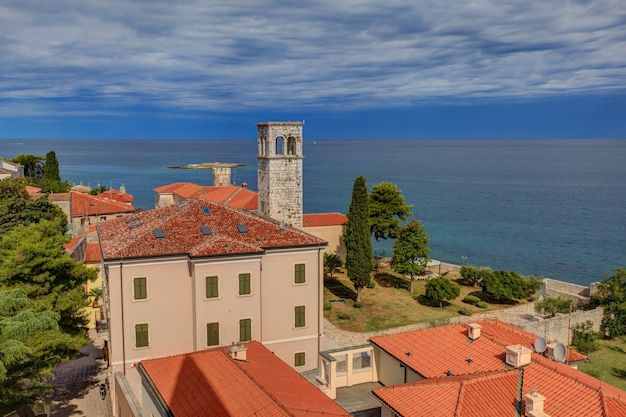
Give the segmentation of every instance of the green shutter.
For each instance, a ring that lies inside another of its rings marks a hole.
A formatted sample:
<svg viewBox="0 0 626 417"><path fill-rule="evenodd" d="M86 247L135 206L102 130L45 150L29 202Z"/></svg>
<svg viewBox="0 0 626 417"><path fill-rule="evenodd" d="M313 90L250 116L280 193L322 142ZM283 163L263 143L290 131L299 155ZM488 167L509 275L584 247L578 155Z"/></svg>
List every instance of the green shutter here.
<svg viewBox="0 0 626 417"><path fill-rule="evenodd" d="M295 327L304 327L306 324L306 313L305 306L296 306L295 309Z"/></svg>
<svg viewBox="0 0 626 417"><path fill-rule="evenodd" d="M250 341L251 339L251 319L247 318L249 319L242 319L239 321L240 331L240 339L239 341L243 342Z"/></svg>
<svg viewBox="0 0 626 417"><path fill-rule="evenodd" d="M217 276L208 276L210 277L206 277L206 298L215 298L219 297L218 278Z"/></svg>
<svg viewBox="0 0 626 417"><path fill-rule="evenodd" d="M134 299L137 300L143 299L147 299L147 285L146 278L144 277L137 277L139 278L134 278L133 282L134 284Z"/></svg>
<svg viewBox="0 0 626 417"><path fill-rule="evenodd" d="M299 366L304 366L306 363L306 356L305 352L296 352L294 356L294 366L298 367Z"/></svg>
<svg viewBox="0 0 626 417"><path fill-rule="evenodd" d="M219 339L219 322L215 322L213 323L207 323L207 346L217 346L220 344Z"/></svg>
<svg viewBox="0 0 626 417"><path fill-rule="evenodd" d="M250 273L241 273L243 274L239 274L239 295L246 295L251 294L250 275Z"/></svg>
<svg viewBox="0 0 626 417"><path fill-rule="evenodd" d="M297 284L304 283L306 282L305 265L306 264L296 264L295 267L295 275L294 282Z"/></svg>
<svg viewBox="0 0 626 417"><path fill-rule="evenodd" d="M149 346L148 329L148 324L138 324L136 325L135 326L135 331L136 341L135 346L139 348L140 347L145 347Z"/></svg>

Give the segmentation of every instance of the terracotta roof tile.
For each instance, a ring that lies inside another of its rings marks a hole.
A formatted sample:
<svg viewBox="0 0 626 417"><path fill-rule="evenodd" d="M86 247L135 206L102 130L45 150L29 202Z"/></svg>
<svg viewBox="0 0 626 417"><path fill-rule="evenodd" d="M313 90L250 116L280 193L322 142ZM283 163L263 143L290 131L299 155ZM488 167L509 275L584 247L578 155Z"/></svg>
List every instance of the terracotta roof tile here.
<svg viewBox="0 0 626 417"><path fill-rule="evenodd" d="M573 416L610 417L626 415L626 393L564 364L553 361L533 352L530 364L516 370L505 364L505 345L519 344L532 348L536 337L530 333L498 320L478 321L481 326L481 336L469 344L466 325L454 324L387 336L372 337L370 341L428 379L419 382L375 390L374 394L390 407L402 415L455 416L515 416L515 404L535 388L546 398L544 410L550 417ZM441 376L441 370L447 363L454 376ZM463 365L469 354L472 358L472 365ZM500 370L491 362L494 358L500 361ZM448 412L454 403L455 407L453 414ZM406 394L408 389L412 390L410 395ZM406 355L410 348L411 356ZM455 395L454 385L458 388Z"/></svg>
<svg viewBox="0 0 626 417"><path fill-rule="evenodd" d="M141 212L129 217L111 220L98 225L98 232L105 259L132 258L177 255L187 255L192 257L233 255L238 254L263 253L266 249L277 248L319 246L327 245L325 241L292 227L286 227L282 231L279 222L247 211L204 200L191 200L182 203L152 210ZM164 237L160 238L155 236L155 229L162 229ZM248 233L241 233L238 229L239 224L245 225ZM202 226L208 226L211 235L203 235ZM209 209L211 214L204 214L203 208Z"/></svg>
<svg viewBox="0 0 626 417"><path fill-rule="evenodd" d="M319 213L315 214L303 214L303 227L329 226L338 225L343 225L347 223L348 219L344 214L338 213Z"/></svg>
<svg viewBox="0 0 626 417"><path fill-rule="evenodd" d="M75 217L114 214L125 213L131 213L135 210L132 205L108 199L104 197L94 196L87 194L73 192L70 194L71 202L72 217Z"/></svg>
<svg viewBox="0 0 626 417"><path fill-rule="evenodd" d="M86 257L85 260L87 262L92 262L92 263L101 261L101 255L100 244L96 242L94 243L87 243Z"/></svg>
<svg viewBox="0 0 626 417"><path fill-rule="evenodd" d="M218 348L166 358L143 361L141 365L170 409L176 417L237 416L257 415L262 416L349 416L349 414L259 343L254 341L247 343L247 363L229 358L228 348Z"/></svg>

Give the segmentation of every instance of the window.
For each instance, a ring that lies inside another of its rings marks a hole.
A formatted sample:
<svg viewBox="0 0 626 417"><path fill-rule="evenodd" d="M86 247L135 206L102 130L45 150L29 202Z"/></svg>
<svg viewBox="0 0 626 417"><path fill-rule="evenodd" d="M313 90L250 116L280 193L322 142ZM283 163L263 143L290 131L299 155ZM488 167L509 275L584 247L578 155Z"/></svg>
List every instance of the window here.
<svg viewBox="0 0 626 417"><path fill-rule="evenodd" d="M306 313L305 306L296 306L295 309L295 322L294 324L296 328L300 327L304 327L306 324Z"/></svg>
<svg viewBox="0 0 626 417"><path fill-rule="evenodd" d="M305 352L296 352L294 356L294 366L296 366L297 367L306 365L306 356Z"/></svg>
<svg viewBox="0 0 626 417"><path fill-rule="evenodd" d="M239 295L247 295L251 294L250 281L250 273L241 273L243 274L239 274Z"/></svg>
<svg viewBox="0 0 626 417"><path fill-rule="evenodd" d="M305 264L296 264L295 267L294 283L299 284L306 283Z"/></svg>
<svg viewBox="0 0 626 417"><path fill-rule="evenodd" d="M139 348L144 347L148 347L149 345L148 328L148 324L144 323L145 324L135 324L135 347Z"/></svg>
<svg viewBox="0 0 626 417"><path fill-rule="evenodd" d="M137 300L142 300L147 299L147 281L146 277L137 277L139 278L134 278L133 282L134 284L134 299Z"/></svg>
<svg viewBox="0 0 626 417"><path fill-rule="evenodd" d="M219 296L218 277L216 276L210 276L206 277L206 295L205 295L207 299L220 297Z"/></svg>
<svg viewBox="0 0 626 417"><path fill-rule="evenodd" d="M217 346L220 344L219 337L219 322L214 322L212 323L207 323L207 346Z"/></svg>
<svg viewBox="0 0 626 417"><path fill-rule="evenodd" d="M239 332L240 334L239 341L242 342L250 341L252 339L251 334L251 319L247 318L248 319L240 319L239 322Z"/></svg>

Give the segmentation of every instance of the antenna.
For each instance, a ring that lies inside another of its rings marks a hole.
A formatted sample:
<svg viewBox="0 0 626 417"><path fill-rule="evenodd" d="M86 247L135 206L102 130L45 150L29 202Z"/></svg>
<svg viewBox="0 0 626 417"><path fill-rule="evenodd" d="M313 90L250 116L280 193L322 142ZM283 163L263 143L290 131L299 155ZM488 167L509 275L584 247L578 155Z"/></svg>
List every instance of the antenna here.
<svg viewBox="0 0 626 417"><path fill-rule="evenodd" d="M561 343L557 343L554 348L553 353L554 360L558 362L564 362L567 356L567 349L565 345Z"/></svg>
<svg viewBox="0 0 626 417"><path fill-rule="evenodd" d="M545 338L541 337L540 337L535 340L534 345L535 351L538 353L542 353L546 350L547 346L547 342Z"/></svg>

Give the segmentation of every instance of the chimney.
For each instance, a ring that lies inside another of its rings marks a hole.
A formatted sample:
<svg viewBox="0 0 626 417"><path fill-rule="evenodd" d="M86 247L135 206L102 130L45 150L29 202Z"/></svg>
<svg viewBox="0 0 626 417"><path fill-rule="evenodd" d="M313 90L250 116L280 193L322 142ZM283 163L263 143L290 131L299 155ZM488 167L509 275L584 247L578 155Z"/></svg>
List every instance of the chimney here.
<svg viewBox="0 0 626 417"><path fill-rule="evenodd" d="M533 388L531 393L525 395L525 417L550 417L543 412L544 407L545 397L539 394L537 388Z"/></svg>
<svg viewBox="0 0 626 417"><path fill-rule="evenodd" d="M120 193L125 194L126 192L126 188L124 184L123 183L120 187Z"/></svg>
<svg viewBox="0 0 626 417"><path fill-rule="evenodd" d="M468 324L468 338L473 341L474 340L478 339L480 336L482 326L480 324L476 323L472 323Z"/></svg>
<svg viewBox="0 0 626 417"><path fill-rule="evenodd" d="M511 366L517 368L530 364L531 360L531 350L519 344L518 345L506 346L506 364Z"/></svg>
<svg viewBox="0 0 626 417"><path fill-rule="evenodd" d="M247 361L247 354L246 356L247 349L246 345L242 343L238 343L236 344L232 344L229 348L229 354L232 359L237 360L243 361Z"/></svg>
<svg viewBox="0 0 626 417"><path fill-rule="evenodd" d="M242 185L242 188L247 189L247 183L244 182Z"/></svg>

